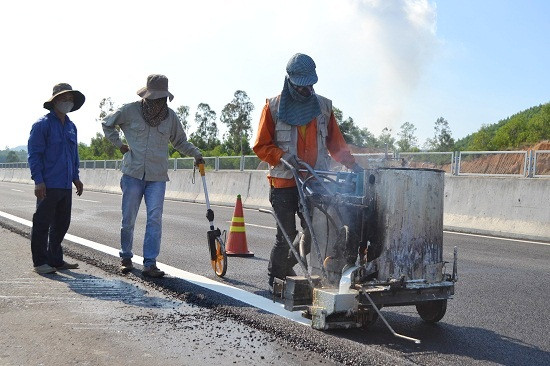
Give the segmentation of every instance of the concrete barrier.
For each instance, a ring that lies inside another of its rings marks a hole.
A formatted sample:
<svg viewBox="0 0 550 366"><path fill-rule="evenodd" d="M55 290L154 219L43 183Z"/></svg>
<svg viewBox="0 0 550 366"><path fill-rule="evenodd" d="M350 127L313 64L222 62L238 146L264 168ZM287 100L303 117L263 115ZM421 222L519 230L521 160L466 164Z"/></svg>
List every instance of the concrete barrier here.
<svg viewBox="0 0 550 366"><path fill-rule="evenodd" d="M542 178L495 177L479 176L455 176L445 175L444 226L445 230L550 242L550 179ZM211 204L234 206L237 194L241 194L243 206L249 208L270 208L269 198L269 187L265 171L207 171L206 178ZM170 180L167 184L166 198L190 202L204 202L204 196L200 174L196 173L193 185L193 172L189 170L168 171ZM120 193L120 171L105 169L82 169L80 174L85 190ZM4 181L33 184L28 169L0 169L0 180Z"/></svg>
<svg viewBox="0 0 550 366"><path fill-rule="evenodd" d="M444 213L444 226L447 230L471 233L483 234L522 239L550 241L550 179L502 177L464 176L446 176L445 184Z"/></svg>

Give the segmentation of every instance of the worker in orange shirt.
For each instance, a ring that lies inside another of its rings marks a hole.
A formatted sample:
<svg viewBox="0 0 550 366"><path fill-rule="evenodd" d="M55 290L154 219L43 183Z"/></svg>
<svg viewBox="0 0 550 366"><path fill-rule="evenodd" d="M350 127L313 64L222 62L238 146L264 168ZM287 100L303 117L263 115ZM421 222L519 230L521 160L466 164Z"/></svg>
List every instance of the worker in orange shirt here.
<svg viewBox="0 0 550 366"><path fill-rule="evenodd" d="M364 169L355 162L340 131L333 113L331 100L316 94L312 86L318 81L315 63L311 57L298 53L291 57L286 68L287 73L281 94L266 101L260 120L257 137L253 149L259 158L269 164L270 204L292 242L297 235L295 215L299 214L303 235L301 239L307 255L311 247L311 237L302 213L299 209L299 197L295 180L291 171L279 160L282 158L295 167L300 168L298 160L302 160L317 170L329 170L331 157L348 168L358 172ZM295 275L293 268L297 261L290 250L278 224L276 238L271 252L268 271L270 291L273 291L274 278L286 279L284 277Z"/></svg>

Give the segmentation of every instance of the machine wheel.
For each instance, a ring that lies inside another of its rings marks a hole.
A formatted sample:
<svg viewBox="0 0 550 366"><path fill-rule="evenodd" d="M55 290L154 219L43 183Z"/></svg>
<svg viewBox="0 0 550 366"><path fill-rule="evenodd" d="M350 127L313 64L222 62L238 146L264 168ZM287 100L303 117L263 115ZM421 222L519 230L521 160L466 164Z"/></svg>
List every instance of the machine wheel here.
<svg viewBox="0 0 550 366"><path fill-rule="evenodd" d="M219 239L217 237L215 240L215 244L216 256L214 260L211 260L211 264L214 271L218 277L222 277L226 274L227 268L227 255L225 250L222 246Z"/></svg>
<svg viewBox="0 0 550 366"><path fill-rule="evenodd" d="M423 320L429 323L435 323L441 320L444 316L446 312L447 306L447 299L442 300L438 300L422 302L416 304L416 308L418 313Z"/></svg>
<svg viewBox="0 0 550 366"><path fill-rule="evenodd" d="M375 324L379 317L378 313L374 312L371 316L370 319L363 321L362 326L363 329L368 329ZM372 311L374 311L373 309Z"/></svg>

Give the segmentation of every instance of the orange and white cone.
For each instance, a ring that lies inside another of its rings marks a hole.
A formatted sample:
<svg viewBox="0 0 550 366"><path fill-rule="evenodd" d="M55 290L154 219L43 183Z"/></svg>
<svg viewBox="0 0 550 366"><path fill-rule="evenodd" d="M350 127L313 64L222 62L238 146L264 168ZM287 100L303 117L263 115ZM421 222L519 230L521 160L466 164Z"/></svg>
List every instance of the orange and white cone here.
<svg viewBox="0 0 550 366"><path fill-rule="evenodd" d="M229 256L251 257L255 255L248 250L246 236L244 218L241 197L242 196L238 195L234 212L229 232L229 237L226 244L226 254Z"/></svg>

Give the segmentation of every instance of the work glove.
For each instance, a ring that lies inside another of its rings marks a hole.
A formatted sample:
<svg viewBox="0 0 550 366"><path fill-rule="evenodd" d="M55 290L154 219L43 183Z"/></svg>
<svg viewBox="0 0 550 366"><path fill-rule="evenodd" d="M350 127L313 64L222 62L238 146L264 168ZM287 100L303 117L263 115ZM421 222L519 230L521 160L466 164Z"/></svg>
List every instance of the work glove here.
<svg viewBox="0 0 550 366"><path fill-rule="evenodd" d="M351 168L352 171L356 173L359 173L364 171L365 169L358 164L356 162Z"/></svg>
<svg viewBox="0 0 550 366"><path fill-rule="evenodd" d="M286 160L286 161L296 169L300 169L300 161L295 155L288 153L284 153L282 157L282 159ZM288 168L286 165L284 166Z"/></svg>
<svg viewBox="0 0 550 366"><path fill-rule="evenodd" d="M202 155L202 154L199 153L199 154L194 157L195 161L195 166L198 166L200 164L205 164L205 161Z"/></svg>

